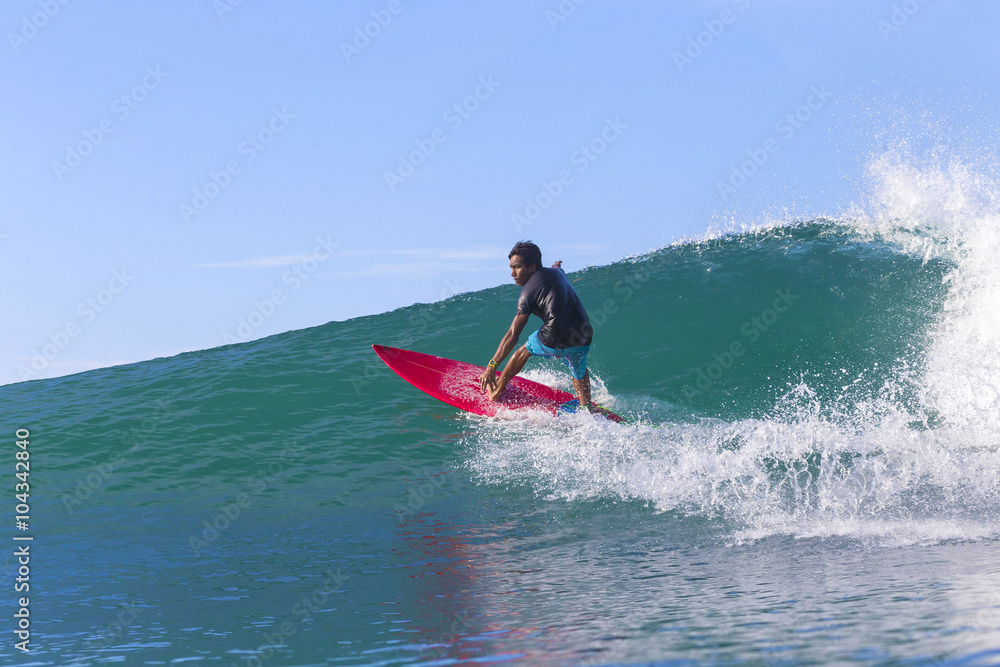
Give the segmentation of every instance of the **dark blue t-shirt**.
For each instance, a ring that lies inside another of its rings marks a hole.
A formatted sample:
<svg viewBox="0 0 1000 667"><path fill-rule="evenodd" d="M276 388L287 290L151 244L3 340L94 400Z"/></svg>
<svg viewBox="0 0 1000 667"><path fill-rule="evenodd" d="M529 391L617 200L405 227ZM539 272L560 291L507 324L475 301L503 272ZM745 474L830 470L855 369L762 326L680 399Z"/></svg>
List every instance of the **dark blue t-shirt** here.
<svg viewBox="0 0 1000 667"><path fill-rule="evenodd" d="M589 319L577 294L562 270L542 267L538 269L522 288L517 305L517 314L533 314L543 319L543 325L539 331L539 340L545 345L552 348L561 349L591 344L593 330Z"/></svg>

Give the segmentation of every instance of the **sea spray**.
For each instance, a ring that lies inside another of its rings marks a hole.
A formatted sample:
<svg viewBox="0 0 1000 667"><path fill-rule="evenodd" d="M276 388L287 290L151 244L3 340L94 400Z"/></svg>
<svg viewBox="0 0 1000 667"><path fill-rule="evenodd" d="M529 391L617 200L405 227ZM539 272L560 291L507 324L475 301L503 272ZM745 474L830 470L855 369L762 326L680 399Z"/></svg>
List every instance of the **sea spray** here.
<svg viewBox="0 0 1000 667"><path fill-rule="evenodd" d="M601 365L619 407L658 403L652 416L671 428L609 429L597 423L553 420L488 424L467 440L470 469L485 483L525 487L546 498L646 503L652 509L709 519L738 542L785 534L801 537L852 536L863 541L895 545L1000 536L1000 456L995 435L1000 417L1000 280L995 268L1000 260L1000 218L996 182L959 164L915 168L888 156L873 162L874 201L866 210L843 220L801 225L777 225L676 246L636 259L663 308L644 302L646 319L626 346L649 369L659 361L663 377L639 372L650 380L645 389L619 390L627 355L611 352L618 363ZM759 309L779 279L796 286L803 298L767 331L756 331L761 348L719 359L740 337L735 314ZM699 340L678 325L692 326ZM688 390L675 391L682 377ZM647 353L659 344L660 356Z"/></svg>

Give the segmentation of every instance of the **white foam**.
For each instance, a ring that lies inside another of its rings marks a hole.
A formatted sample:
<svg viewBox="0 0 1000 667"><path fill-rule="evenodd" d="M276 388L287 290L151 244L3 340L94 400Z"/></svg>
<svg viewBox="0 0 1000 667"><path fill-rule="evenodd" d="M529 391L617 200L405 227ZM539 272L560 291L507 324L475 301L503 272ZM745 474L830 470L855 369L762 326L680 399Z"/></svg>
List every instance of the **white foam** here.
<svg viewBox="0 0 1000 667"><path fill-rule="evenodd" d="M675 511L720 519L735 530L734 540L755 539L765 535L886 537L890 542L923 541L930 539L977 539L1000 534L1000 457L996 448L955 447L960 429L919 430L905 422L902 415L881 418L875 425L857 427L813 415L792 423L774 419L725 422L717 419L665 428L617 425L585 414L559 418L537 415L512 422L483 424L471 444L475 452L468 463L482 480L492 483L527 485L544 498L571 500L595 498L645 501L657 511Z"/></svg>
<svg viewBox="0 0 1000 667"><path fill-rule="evenodd" d="M1000 538L1000 358L1000 189L993 179L955 161L914 166L898 155L885 155L872 162L873 201L837 223L852 226L859 235L880 238L925 261L939 257L949 262L944 308L930 333L922 367L900 363L877 399L843 401L823 405L805 382L790 389L768 418L728 422L710 420L664 428L616 425L588 415L541 417L482 425L470 442L469 465L483 482L525 484L544 497L557 499L610 498L645 501L658 511L677 511L717 520L737 543L781 534L807 538L847 537L889 545ZM547 384L566 385L566 376L541 367L528 376ZM895 396L915 386L919 404L903 404ZM616 402L598 382L600 402ZM853 385L848 377L844 383L845 397Z"/></svg>
<svg viewBox="0 0 1000 667"><path fill-rule="evenodd" d="M989 444L1000 426L1000 243L1000 185L988 174L974 172L969 166L953 161L944 166L938 163L919 169L910 166L897 155L886 155L874 161L871 172L878 189L873 214L862 218L863 225L899 243L908 251L930 256L943 256L955 266L946 276L947 295L938 325L931 333L922 385L925 408L952 426L962 427L971 445Z"/></svg>

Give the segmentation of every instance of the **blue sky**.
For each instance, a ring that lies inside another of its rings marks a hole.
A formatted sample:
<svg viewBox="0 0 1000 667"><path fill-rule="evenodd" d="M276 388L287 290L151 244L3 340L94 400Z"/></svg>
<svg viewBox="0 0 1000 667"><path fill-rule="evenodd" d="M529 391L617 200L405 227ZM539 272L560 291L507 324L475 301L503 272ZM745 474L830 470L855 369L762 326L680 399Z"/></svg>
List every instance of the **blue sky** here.
<svg viewBox="0 0 1000 667"><path fill-rule="evenodd" d="M0 384L192 351L381 311L509 282L506 252L521 237L537 241L547 262L562 259L570 271L651 250L676 240L763 219L835 215L864 200L870 188L866 168L873 156L904 146L918 156L935 142L993 151L1000 98L1000 2L946 0L733 0L673 2L544 1L516 3L357 1L191 0L163 3L8 0L0 9L0 72L4 176L0 184L0 281L5 311Z"/></svg>

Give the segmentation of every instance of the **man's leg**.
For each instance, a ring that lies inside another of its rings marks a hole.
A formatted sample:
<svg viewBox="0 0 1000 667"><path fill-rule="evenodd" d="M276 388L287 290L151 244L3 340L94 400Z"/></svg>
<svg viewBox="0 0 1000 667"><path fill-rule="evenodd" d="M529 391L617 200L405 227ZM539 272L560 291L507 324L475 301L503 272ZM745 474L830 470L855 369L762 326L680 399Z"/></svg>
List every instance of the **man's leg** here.
<svg viewBox="0 0 1000 667"><path fill-rule="evenodd" d="M574 379L574 387L577 393L581 406L586 406L583 408L590 412L600 414L605 416L614 415L610 411L591 402L591 384L589 378L589 369L585 374L584 378L580 380ZM615 415L616 422L619 418Z"/></svg>
<svg viewBox="0 0 1000 667"><path fill-rule="evenodd" d="M580 402L581 408L589 410L591 409L591 386L589 378L589 369L585 374L583 378L578 380L574 378L573 383Z"/></svg>
<svg viewBox="0 0 1000 667"><path fill-rule="evenodd" d="M511 379L522 370L526 362L531 355L528 351L526 344L518 349L507 363L499 380L494 390L488 391L487 395L491 401L496 401ZM588 385L588 396L589 394L589 383Z"/></svg>

